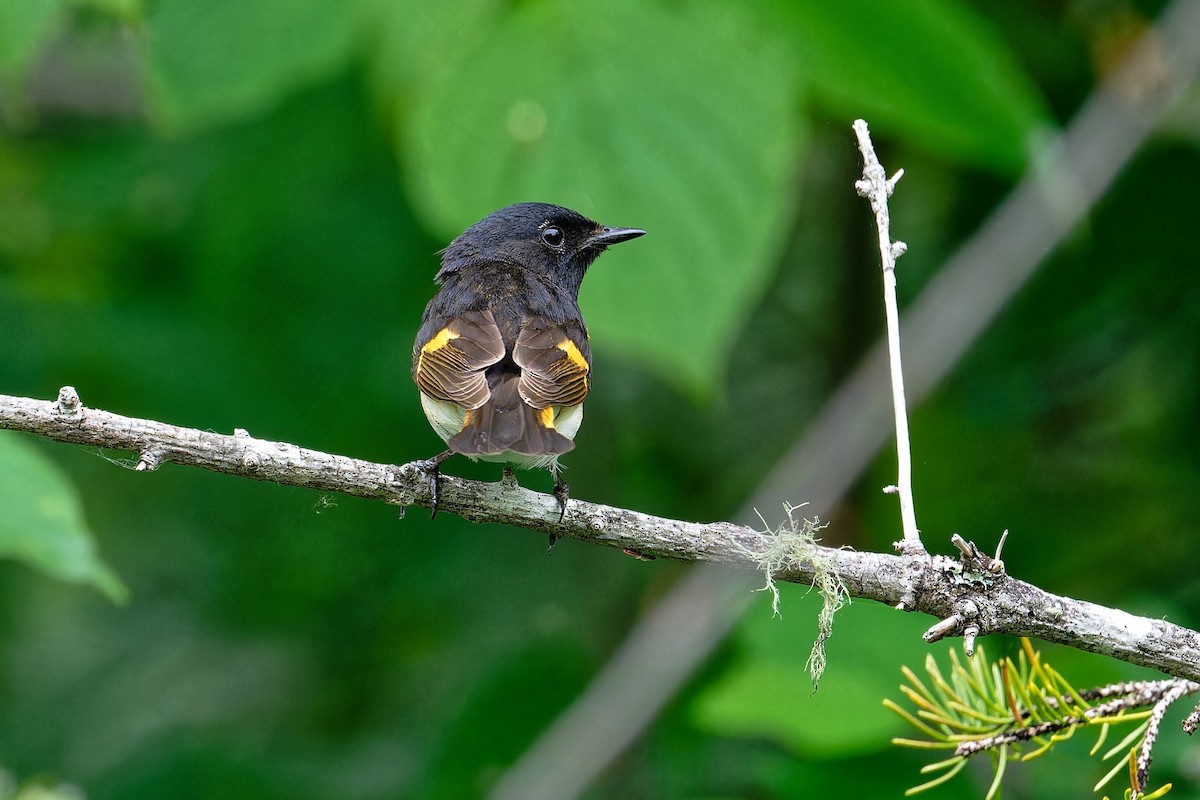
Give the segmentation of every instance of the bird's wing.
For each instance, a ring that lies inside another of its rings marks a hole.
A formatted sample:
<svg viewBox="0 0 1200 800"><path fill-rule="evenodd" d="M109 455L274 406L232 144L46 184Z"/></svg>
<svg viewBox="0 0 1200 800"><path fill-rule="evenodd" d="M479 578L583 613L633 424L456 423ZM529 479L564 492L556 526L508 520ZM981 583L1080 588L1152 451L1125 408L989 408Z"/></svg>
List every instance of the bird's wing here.
<svg viewBox="0 0 1200 800"><path fill-rule="evenodd" d="M512 351L513 359L522 370L518 388L521 397L534 408L541 409L554 405L573 406L582 403L589 390L590 350L583 326L563 326L544 317L534 317L526 320L522 326Z"/></svg>
<svg viewBox="0 0 1200 800"><path fill-rule="evenodd" d="M414 377L420 390L432 398L451 402L468 409L477 409L492 396L484 372L488 367L503 359L506 350L499 330L491 311L468 311L451 319L414 347Z"/></svg>

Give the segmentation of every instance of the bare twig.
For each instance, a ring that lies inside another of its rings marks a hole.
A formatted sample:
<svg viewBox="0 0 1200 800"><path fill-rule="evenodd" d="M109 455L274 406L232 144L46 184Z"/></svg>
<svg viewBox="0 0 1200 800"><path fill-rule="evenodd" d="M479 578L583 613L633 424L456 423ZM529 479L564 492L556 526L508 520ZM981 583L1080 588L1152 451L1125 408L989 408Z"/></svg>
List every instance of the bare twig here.
<svg viewBox="0 0 1200 800"><path fill-rule="evenodd" d="M874 213L882 265L887 337L897 447L898 479L896 490L900 504L903 540L897 547L907 555L916 556L925 553L916 523L912 483L911 455L902 363L899 315L896 292L897 282L895 274L896 259L908 249L905 242L891 240L888 201L903 173L902 169L889 179L876 154L866 122L858 118L853 126L864 161L863 176L855 185L860 196L868 199Z"/></svg>
<svg viewBox="0 0 1200 800"><path fill-rule="evenodd" d="M1199 726L1200 728L1200 706L1197 706L1185 719L1182 724L1184 731L1189 735L1193 735Z"/></svg>
<svg viewBox="0 0 1200 800"><path fill-rule="evenodd" d="M1144 793L1147 789L1153 749L1157 741L1163 719L1169 706L1182 697L1200 691L1200 686L1193 682L1180 680L1171 682L1172 686L1166 690L1156 702L1150 717L1136 761L1136 769L1135 774L1138 792Z"/></svg>

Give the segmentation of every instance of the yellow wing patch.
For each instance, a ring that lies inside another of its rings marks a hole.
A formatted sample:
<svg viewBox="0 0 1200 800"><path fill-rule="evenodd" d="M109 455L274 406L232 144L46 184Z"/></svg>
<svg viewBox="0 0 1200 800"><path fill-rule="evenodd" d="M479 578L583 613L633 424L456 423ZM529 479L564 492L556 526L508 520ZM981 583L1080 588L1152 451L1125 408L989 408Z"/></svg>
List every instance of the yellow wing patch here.
<svg viewBox="0 0 1200 800"><path fill-rule="evenodd" d="M445 346L449 341L459 338L459 334L447 327L442 329L421 348L421 353L429 353Z"/></svg>
<svg viewBox="0 0 1200 800"><path fill-rule="evenodd" d="M555 346L564 352L569 360L574 363L579 370L586 372L589 370L588 363L579 349L571 340L565 338Z"/></svg>
<svg viewBox="0 0 1200 800"><path fill-rule="evenodd" d="M519 391L522 398L528 405L539 410L552 406L562 409L582 403L588 392L590 371L586 343L574 339L573 329L545 318L537 317L525 322L512 349L512 359L521 369Z"/></svg>
<svg viewBox="0 0 1200 800"><path fill-rule="evenodd" d="M425 356L438 350L447 345L451 340L459 338L460 334L453 331L447 327L442 329L421 348L417 361L417 372L421 372L424 366L423 362Z"/></svg>
<svg viewBox="0 0 1200 800"><path fill-rule="evenodd" d="M552 406L548 406L538 411L539 420L542 426L550 430L554 430L556 417L555 408Z"/></svg>
<svg viewBox="0 0 1200 800"><path fill-rule="evenodd" d="M414 377L419 388L431 397L455 403L468 409L481 407L491 395L484 371L503 357L505 349L498 330L489 314L484 316L474 312L469 312L446 324L414 352Z"/></svg>

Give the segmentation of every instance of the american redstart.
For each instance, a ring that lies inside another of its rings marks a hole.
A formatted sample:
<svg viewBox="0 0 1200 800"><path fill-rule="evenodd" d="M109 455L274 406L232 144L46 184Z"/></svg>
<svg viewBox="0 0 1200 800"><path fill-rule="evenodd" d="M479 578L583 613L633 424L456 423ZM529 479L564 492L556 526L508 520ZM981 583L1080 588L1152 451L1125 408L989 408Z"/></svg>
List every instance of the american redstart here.
<svg viewBox="0 0 1200 800"><path fill-rule="evenodd" d="M438 470L442 461L454 453L523 468L547 468L555 478L561 519L566 510L567 488L559 476L559 457L574 448L573 439L582 421L584 400L590 388L591 357L587 329L578 305L579 288L589 266L608 246L641 236L646 232L635 228L605 227L572 210L545 203L520 203L498 210L468 228L445 249L435 280L441 287L427 305L413 348L412 371L426 416L449 450L423 463L431 477L433 511L436 515Z"/></svg>

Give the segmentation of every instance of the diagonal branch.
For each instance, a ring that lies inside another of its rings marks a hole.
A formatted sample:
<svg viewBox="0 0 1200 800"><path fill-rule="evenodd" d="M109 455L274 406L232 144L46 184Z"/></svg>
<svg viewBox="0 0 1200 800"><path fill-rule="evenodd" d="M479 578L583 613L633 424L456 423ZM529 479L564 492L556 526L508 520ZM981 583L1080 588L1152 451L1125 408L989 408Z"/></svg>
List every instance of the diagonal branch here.
<svg viewBox="0 0 1200 800"><path fill-rule="evenodd" d="M476 522L497 522L637 552L647 556L716 563L745 570L760 570L769 558L777 559L780 545L791 548L786 568L772 576L777 580L811 584L820 569L833 568L852 596L895 605L907 592L913 592L911 609L943 618L956 614L988 633L1028 636L1114 657L1189 680L1200 680L1200 634L1179 626L1056 595L1004 575L964 581L964 571L973 567L942 556L919 558L822 547L798 536L775 535L728 522L695 523L663 518L611 506L572 499L561 523L556 498L506 483L485 483L446 476L441 479L439 508ZM56 402L0 395L0 429L23 431L59 441L139 453L135 470L148 471L170 462L283 485L292 485L409 506L431 506L430 479L417 464L387 465L306 449L293 444L257 439L240 430L229 436L85 408L72 387L63 387ZM911 577L914 560L922 566L914 587Z"/></svg>
<svg viewBox="0 0 1200 800"><path fill-rule="evenodd" d="M1066 129L1043 152L1044 158L932 279L905 312L901 327L909 355L907 386L910 401L919 402L947 374L1049 254L1054 251L1109 186L1200 72L1200 0L1172 0L1103 86L1096 88ZM643 615L590 685L539 736L497 783L491 800L577 797L643 733L666 703L720 643L749 605L748 593L738 591L729 571L699 568L688 575ZM824 514L837 502L886 440L891 425L881 399L887 390L885 343L877 343L831 397L801 437L760 484L735 518L754 519L754 509L776 508L786 498L811 500L814 513ZM1188 719L1193 730L1200 728L1200 708ZM668 647L663 632L673 633Z"/></svg>

